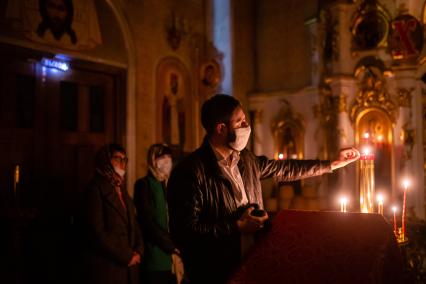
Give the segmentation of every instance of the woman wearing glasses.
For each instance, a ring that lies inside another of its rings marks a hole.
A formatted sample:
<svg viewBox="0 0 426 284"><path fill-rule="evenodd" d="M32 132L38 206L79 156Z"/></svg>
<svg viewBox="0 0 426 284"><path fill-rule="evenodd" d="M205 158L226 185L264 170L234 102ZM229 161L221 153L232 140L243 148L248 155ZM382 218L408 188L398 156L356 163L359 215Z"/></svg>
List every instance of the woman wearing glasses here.
<svg viewBox="0 0 426 284"><path fill-rule="evenodd" d="M88 283L134 283L138 282L138 265L141 261L143 250L143 243L139 227L137 223L133 203L124 187L124 177L128 159L124 148L116 144L109 144L100 149L95 158L95 172L86 194L84 216L85 231L87 236L86 257L86 276Z"/></svg>

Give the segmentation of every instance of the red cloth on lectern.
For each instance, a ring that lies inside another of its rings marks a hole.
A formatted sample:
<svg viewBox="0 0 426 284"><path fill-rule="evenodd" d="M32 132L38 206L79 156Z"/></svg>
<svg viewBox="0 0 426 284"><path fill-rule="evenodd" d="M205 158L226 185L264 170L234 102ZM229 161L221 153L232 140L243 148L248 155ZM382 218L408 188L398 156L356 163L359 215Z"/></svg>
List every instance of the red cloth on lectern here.
<svg viewBox="0 0 426 284"><path fill-rule="evenodd" d="M323 212L284 210L277 215L272 222L272 228L259 242L230 280L230 284L279 283L356 283L360 284L369 283L401 283L403 270L402 260L391 225L387 223L380 214L371 214L331 212Z"/></svg>

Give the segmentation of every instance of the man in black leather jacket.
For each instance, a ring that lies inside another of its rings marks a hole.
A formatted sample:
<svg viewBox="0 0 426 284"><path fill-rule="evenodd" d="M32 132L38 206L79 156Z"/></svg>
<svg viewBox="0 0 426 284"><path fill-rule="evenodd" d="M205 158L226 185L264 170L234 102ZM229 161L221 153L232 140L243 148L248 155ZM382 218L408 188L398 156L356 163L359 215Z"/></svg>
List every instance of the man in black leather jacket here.
<svg viewBox="0 0 426 284"><path fill-rule="evenodd" d="M284 181L290 181L328 173L358 159L360 153L354 148L341 150L339 160L333 162L316 160L284 160L278 161L256 156L245 148L250 134L250 129L239 101L229 95L215 95L204 103L201 112L201 120L207 134L201 147L187 157L173 170L168 184L169 220L172 237L181 251L187 275L191 283L224 283L239 264L242 252L253 245L253 234L262 228L268 217L267 213L253 214L254 207L247 204L256 204L263 210L263 204L260 180L264 178L275 177Z"/></svg>

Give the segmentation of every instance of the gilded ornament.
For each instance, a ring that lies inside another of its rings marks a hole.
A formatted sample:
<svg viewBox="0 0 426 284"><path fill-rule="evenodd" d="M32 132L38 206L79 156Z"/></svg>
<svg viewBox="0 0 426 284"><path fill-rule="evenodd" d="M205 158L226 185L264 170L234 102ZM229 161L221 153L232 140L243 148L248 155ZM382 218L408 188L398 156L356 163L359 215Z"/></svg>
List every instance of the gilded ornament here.
<svg viewBox="0 0 426 284"><path fill-rule="evenodd" d="M412 156L412 152L415 142L415 129L411 128L409 124L407 122L402 128L402 130L400 138L402 141L405 149L405 153L408 160L410 160Z"/></svg>
<svg viewBox="0 0 426 284"><path fill-rule="evenodd" d="M275 153L276 158L281 154L283 159L298 158L303 158L303 146L304 132L305 126L303 118L300 114L294 114L293 109L289 102L285 100L282 100L283 105L280 110L276 117L272 120L271 129L275 142L276 148Z"/></svg>
<svg viewBox="0 0 426 284"><path fill-rule="evenodd" d="M398 105L401 107L405 107L410 108L411 106L411 94L414 90L414 88L408 88L410 89L404 88L400 88L397 90L398 98Z"/></svg>
<svg viewBox="0 0 426 284"><path fill-rule="evenodd" d="M388 94L384 85L383 74L379 68L375 66L367 66L363 65L356 70L355 75L358 81L359 91L351 108L351 120L354 121L360 112L368 108L377 108L382 110L389 115L392 121L395 121L396 113L396 106Z"/></svg>
<svg viewBox="0 0 426 284"><path fill-rule="evenodd" d="M389 25L390 17L388 12L380 5L376 1L372 0L373 1L362 1L353 17L353 21L351 26L352 40L352 50L353 52L372 49L385 46L389 31Z"/></svg>
<svg viewBox="0 0 426 284"><path fill-rule="evenodd" d="M339 98L339 103L338 108L340 113L345 112L347 112L347 96L345 95L340 95Z"/></svg>

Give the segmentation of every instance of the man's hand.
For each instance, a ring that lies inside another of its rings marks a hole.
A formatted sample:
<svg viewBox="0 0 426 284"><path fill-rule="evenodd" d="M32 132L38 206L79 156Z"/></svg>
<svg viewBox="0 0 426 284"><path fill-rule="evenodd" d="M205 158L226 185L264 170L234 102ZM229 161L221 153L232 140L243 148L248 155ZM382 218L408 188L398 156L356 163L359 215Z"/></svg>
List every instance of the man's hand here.
<svg viewBox="0 0 426 284"><path fill-rule="evenodd" d="M334 170L345 166L359 159L360 158L360 154L358 150L352 147L350 148L341 149L339 155L339 160L333 161L331 164L331 169Z"/></svg>
<svg viewBox="0 0 426 284"><path fill-rule="evenodd" d="M130 267L134 265L139 264L141 260L140 258L140 254L136 252L133 252L132 258L131 259L129 263L128 262L128 267Z"/></svg>
<svg viewBox="0 0 426 284"><path fill-rule="evenodd" d="M264 223L269 217L265 210L265 215L260 217L258 217L251 215L251 213L254 209L254 207L250 207L245 210L245 211L242 216L238 221L237 219L237 225L239 229L239 231L243 234L252 234L259 230L263 228Z"/></svg>

